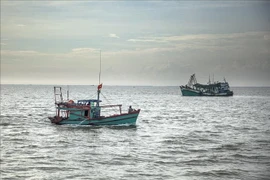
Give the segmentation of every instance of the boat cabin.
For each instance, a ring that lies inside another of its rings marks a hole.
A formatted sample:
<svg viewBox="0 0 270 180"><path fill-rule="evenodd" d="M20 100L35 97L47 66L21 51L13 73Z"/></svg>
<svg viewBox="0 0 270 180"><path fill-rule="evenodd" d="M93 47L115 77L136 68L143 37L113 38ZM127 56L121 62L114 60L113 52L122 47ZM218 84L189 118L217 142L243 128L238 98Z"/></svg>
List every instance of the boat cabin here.
<svg viewBox="0 0 270 180"><path fill-rule="evenodd" d="M222 93L226 93L230 91L230 88L228 83L226 82L218 82L211 84L207 84L207 85L196 83L198 84L193 85L193 88L203 93L209 93L213 94Z"/></svg>
<svg viewBox="0 0 270 180"><path fill-rule="evenodd" d="M79 117L91 119L98 118L100 117L100 106L97 106L97 103L101 102L101 100L91 99L87 100L78 100L77 103L74 103L74 101L70 100L68 102L62 103L58 103L57 106L58 112L57 114L59 117L66 118L74 119Z"/></svg>
<svg viewBox="0 0 270 180"><path fill-rule="evenodd" d="M87 100L78 100L76 105L80 107L81 106L83 107L83 111L77 111L71 112L71 115L79 116L78 115L86 117L90 119L97 118L100 116L100 108L101 107L97 106L97 102L101 102L101 100L91 99Z"/></svg>

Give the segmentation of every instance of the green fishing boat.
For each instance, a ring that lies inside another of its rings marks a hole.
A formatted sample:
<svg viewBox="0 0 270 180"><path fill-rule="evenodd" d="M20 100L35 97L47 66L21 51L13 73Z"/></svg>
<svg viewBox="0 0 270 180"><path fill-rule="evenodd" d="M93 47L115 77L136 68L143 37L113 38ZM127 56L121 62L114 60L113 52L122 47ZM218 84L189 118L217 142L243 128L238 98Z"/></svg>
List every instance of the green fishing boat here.
<svg viewBox="0 0 270 180"><path fill-rule="evenodd" d="M102 87L102 83L100 83L101 71L101 57L100 59L100 63L99 84L97 87L97 99L91 99L77 100L77 102L73 101L74 100L69 100L69 91L67 91L67 99L63 101L62 87L54 87L55 105L56 111L56 115L52 117L48 117L52 123L60 125L66 124L85 125L96 125L94 126L103 125L136 125L137 119L141 109L133 109L131 105L127 111L123 113L121 104L112 104L100 106L101 101L100 96ZM109 108L113 108L114 109L109 110ZM118 109L117 112L114 108Z"/></svg>
<svg viewBox="0 0 270 180"><path fill-rule="evenodd" d="M224 77L224 82L211 82L209 78L209 80L208 84L203 84L197 83L197 81L195 75L196 74L192 74L187 85L183 86L184 85L180 86L181 91L183 96L233 96L233 91L230 90L230 87L228 81L227 83Z"/></svg>
<svg viewBox="0 0 270 180"><path fill-rule="evenodd" d="M110 105L106 105L100 106L101 99L100 101L99 96L102 85L101 83L98 87L98 99L93 99L79 100L76 102L72 100L63 100L62 89L61 87L54 87L55 101L56 111L56 115L52 117L49 117L52 123L60 125L66 124L85 125L124 125L136 125L137 118L140 112L140 109L134 109L130 106L127 112L122 112L122 105L120 104ZM108 108L117 108L118 112L113 109L113 114L108 114ZM102 115L102 111L106 111L106 115Z"/></svg>

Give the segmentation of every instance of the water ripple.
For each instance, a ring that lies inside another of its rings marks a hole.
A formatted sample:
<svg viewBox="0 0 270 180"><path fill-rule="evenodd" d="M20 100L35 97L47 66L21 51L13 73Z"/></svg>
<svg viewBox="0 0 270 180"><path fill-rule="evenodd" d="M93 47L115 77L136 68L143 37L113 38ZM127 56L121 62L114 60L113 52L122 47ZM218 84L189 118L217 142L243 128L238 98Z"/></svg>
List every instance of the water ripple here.
<svg viewBox="0 0 270 180"><path fill-rule="evenodd" d="M141 179L259 179L269 179L270 155L270 142L269 138L270 116L270 88L239 88L233 89L236 95L228 98L188 97L182 97L178 87L122 87L104 86L103 94L110 94L107 98L128 108L131 103L142 109L136 126L106 126L102 127L65 125L59 126L50 123L46 116L55 114L52 86L1 85L1 119L0 123L1 133L1 179ZM97 93L93 86L70 86L71 90L77 94L70 94L71 99L87 97L90 92Z"/></svg>

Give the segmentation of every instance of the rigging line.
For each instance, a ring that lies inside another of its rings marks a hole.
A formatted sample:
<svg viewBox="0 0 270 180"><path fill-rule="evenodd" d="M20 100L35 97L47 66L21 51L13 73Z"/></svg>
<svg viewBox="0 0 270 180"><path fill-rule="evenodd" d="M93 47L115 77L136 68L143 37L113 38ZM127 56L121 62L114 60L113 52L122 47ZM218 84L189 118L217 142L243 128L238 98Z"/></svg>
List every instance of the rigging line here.
<svg viewBox="0 0 270 180"><path fill-rule="evenodd" d="M84 97L86 98L84 99L88 99L88 97L91 99L95 99L96 97L96 93L92 93L89 97L88 95ZM90 90L91 90L91 89L90 88Z"/></svg>
<svg viewBox="0 0 270 180"><path fill-rule="evenodd" d="M108 101L109 104L111 104L111 103L105 96L101 91L100 93L106 101Z"/></svg>
<svg viewBox="0 0 270 180"><path fill-rule="evenodd" d="M90 97L90 99L95 99L96 98L96 94L93 93Z"/></svg>
<svg viewBox="0 0 270 180"><path fill-rule="evenodd" d="M96 95L92 94L91 96L87 96L85 95L83 99L95 99L96 97Z"/></svg>
<svg viewBox="0 0 270 180"><path fill-rule="evenodd" d="M87 120L89 119L86 119L82 121L78 124L77 125L76 127L80 126L81 124Z"/></svg>
<svg viewBox="0 0 270 180"><path fill-rule="evenodd" d="M108 100L110 99L106 98L106 97L101 91L101 94L104 98L109 104L113 104ZM110 98L111 98L111 97L110 96Z"/></svg>
<svg viewBox="0 0 270 180"><path fill-rule="evenodd" d="M135 104L133 105L138 106L139 106L139 104L132 100L132 98L130 98L129 102L131 102L130 106L131 105ZM105 97L104 93L103 95L101 91L101 94L108 103L113 104ZM110 98L112 97L110 96L109 96Z"/></svg>
<svg viewBox="0 0 270 180"><path fill-rule="evenodd" d="M101 94L106 101L110 104L112 104L103 94L102 92ZM118 110L116 110L116 107L112 107L112 109L116 112L118 112Z"/></svg>

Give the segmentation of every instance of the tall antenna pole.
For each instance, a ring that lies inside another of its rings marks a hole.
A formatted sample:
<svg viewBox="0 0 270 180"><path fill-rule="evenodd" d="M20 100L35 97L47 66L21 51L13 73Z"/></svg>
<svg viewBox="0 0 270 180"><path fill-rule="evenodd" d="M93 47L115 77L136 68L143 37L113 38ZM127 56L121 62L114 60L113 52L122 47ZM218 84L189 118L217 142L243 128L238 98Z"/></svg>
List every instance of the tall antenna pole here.
<svg viewBox="0 0 270 180"><path fill-rule="evenodd" d="M68 88L67 93L67 100L69 100L69 85L67 85L67 90Z"/></svg>
<svg viewBox="0 0 270 180"><path fill-rule="evenodd" d="M99 107L99 100L100 94L100 90L99 86L101 85L102 86L100 83L101 73L101 48L100 51L100 66L99 77L99 81L97 93L97 102L96 106Z"/></svg>
<svg viewBox="0 0 270 180"><path fill-rule="evenodd" d="M100 65L99 78L99 83L100 85L101 72L101 48L100 51Z"/></svg>

